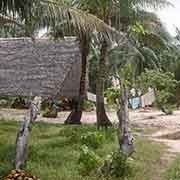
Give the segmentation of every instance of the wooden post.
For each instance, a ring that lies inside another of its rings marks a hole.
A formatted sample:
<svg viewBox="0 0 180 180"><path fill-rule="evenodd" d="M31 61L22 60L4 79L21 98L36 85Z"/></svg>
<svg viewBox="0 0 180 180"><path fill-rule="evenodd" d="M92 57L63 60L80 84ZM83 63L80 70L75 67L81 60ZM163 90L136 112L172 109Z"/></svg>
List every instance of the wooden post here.
<svg viewBox="0 0 180 180"><path fill-rule="evenodd" d="M20 129L17 135L16 144L16 150L15 167L17 169L21 169L24 165L27 159L27 157L28 151L27 153L28 147L28 142L30 131L31 130L30 127L31 125L36 119L40 109L40 98L36 97L35 97L33 101L31 101L30 108L29 112L24 116L24 119L20 126Z"/></svg>

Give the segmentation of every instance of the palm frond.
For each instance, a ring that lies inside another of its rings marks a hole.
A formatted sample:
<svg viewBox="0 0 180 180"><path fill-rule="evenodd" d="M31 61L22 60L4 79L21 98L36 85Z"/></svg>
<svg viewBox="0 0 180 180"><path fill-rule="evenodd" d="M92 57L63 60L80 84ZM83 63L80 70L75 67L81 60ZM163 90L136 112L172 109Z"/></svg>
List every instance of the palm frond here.
<svg viewBox="0 0 180 180"><path fill-rule="evenodd" d="M115 29L108 25L102 20L95 16L87 12L71 6L71 4L65 3L68 1L60 0L5 0L0 0L0 12L4 12L2 13L5 14L8 12L11 14L20 16L22 22L27 21L25 22L29 21L29 23L27 23L29 27L27 29L30 31L35 28L40 29L38 28L47 27L53 27L58 23L65 23L67 27L72 27L77 29L77 33L81 33L83 32L87 33L96 32L94 31L99 32L108 38L115 39L113 40L118 39L119 42L127 42L127 38L126 38L125 34L115 30Z"/></svg>

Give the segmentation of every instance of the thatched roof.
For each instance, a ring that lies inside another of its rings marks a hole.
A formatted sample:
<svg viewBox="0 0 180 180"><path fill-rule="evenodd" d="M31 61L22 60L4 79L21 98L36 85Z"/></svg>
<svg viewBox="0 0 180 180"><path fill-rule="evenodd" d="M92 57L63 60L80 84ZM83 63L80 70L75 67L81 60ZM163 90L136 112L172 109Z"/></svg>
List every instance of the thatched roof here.
<svg viewBox="0 0 180 180"><path fill-rule="evenodd" d="M55 96L76 97L78 96L80 80L81 66L81 61L79 45L77 41L71 41L53 42L46 39L37 40L34 42L27 38L21 39L14 38L12 39L0 39L0 96L14 96L18 95L25 96Z"/></svg>

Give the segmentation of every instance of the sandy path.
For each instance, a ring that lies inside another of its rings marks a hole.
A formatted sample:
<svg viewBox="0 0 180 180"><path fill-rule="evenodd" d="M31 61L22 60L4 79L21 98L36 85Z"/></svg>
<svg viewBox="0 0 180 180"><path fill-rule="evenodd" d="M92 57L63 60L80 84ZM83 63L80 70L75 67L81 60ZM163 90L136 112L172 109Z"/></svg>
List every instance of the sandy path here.
<svg viewBox="0 0 180 180"><path fill-rule="evenodd" d="M175 111L173 115L167 116L165 116L162 112L155 110L150 110L146 111L140 110L136 110L138 111L130 111L130 115L131 123L140 127L154 127L171 129L175 129L180 128L180 111ZM4 109L0 109L0 118L10 119L21 120L25 114L26 110L8 109L2 108ZM38 117L38 121L42 121L54 123L63 123L67 116L68 116L69 112L59 112L57 118L44 118L40 116ZM93 110L93 112L83 112L82 121L84 123L95 123L96 121L96 114ZM117 122L116 112L108 112L109 117L113 122Z"/></svg>
<svg viewBox="0 0 180 180"><path fill-rule="evenodd" d="M156 132L149 136L151 139L162 142L168 145L170 153L171 152L180 152L180 111L175 111L173 115L166 116L161 112L153 109L151 110L143 111L145 110L130 111L131 126L136 127L143 129L146 128L156 128ZM8 119L21 120L22 120L26 110L6 109L0 109L0 118ZM37 121L51 123L64 123L64 121L67 117L69 113L70 112L61 112L59 113L58 114L58 118L44 118L40 116L38 117ZM90 123L88 124L96 123L96 114L93 110L93 112L84 112L82 118L82 123ZM108 112L108 115L112 122L118 122L117 117L115 112ZM175 139L172 138L174 133L176 134L177 138ZM169 138L170 137L166 134L171 134L173 135Z"/></svg>

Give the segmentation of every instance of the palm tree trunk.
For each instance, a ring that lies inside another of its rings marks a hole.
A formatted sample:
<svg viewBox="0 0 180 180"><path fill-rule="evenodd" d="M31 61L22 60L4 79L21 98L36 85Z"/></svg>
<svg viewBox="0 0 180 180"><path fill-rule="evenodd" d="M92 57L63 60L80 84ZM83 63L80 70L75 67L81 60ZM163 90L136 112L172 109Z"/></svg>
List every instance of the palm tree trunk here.
<svg viewBox="0 0 180 180"><path fill-rule="evenodd" d="M104 39L102 43L100 55L99 66L98 66L99 68L97 73L98 75L96 85L96 106L97 124L97 128L99 129L101 127L107 127L112 125L112 124L109 119L107 115L105 110L104 97L104 85L106 73L106 59L108 47L108 45L105 39Z"/></svg>
<svg viewBox="0 0 180 180"><path fill-rule="evenodd" d="M121 84L120 89L121 87L121 94L119 98L119 109L117 112L117 114L119 122L118 134L119 146L121 151L128 156L130 156L134 151L133 137L130 131L129 124L129 117L128 100L128 96L129 92L128 88ZM129 0L122 0L120 3L120 15L121 31L127 33L130 22L129 11ZM126 77L125 77L123 78L128 78Z"/></svg>
<svg viewBox="0 0 180 180"><path fill-rule="evenodd" d="M86 98L87 84L87 68L88 64L87 59L89 52L89 42L90 40L88 36L88 35L83 34L81 38L80 43L82 63L80 84L79 95L78 99L74 99L74 107L72 111L68 117L65 122L65 124L81 124L81 122L82 112L84 99Z"/></svg>
<svg viewBox="0 0 180 180"><path fill-rule="evenodd" d="M119 143L120 148L123 153L129 156L134 152L133 138L130 132L129 127L129 118L128 101L128 89L124 87L121 87L121 95L119 101L120 105L120 109L118 110L117 114L119 121L118 137Z"/></svg>
<svg viewBox="0 0 180 180"><path fill-rule="evenodd" d="M30 110L26 115L25 114L24 120L21 124L21 126L18 132L16 140L16 151L15 164L15 168L18 169L22 168L25 164L26 161L28 157L28 144L30 133L31 128L31 124L35 121L40 110L41 104L41 98L35 97L33 101L31 101Z"/></svg>

